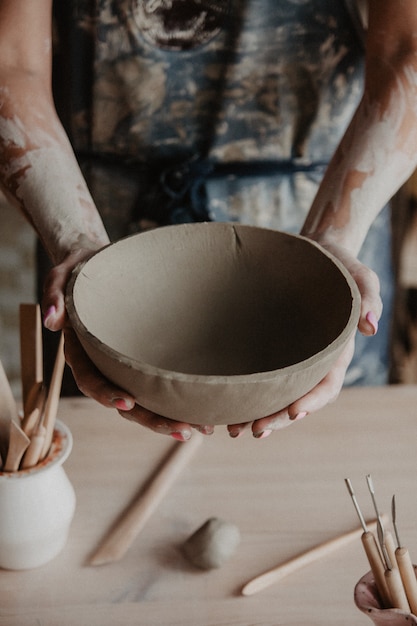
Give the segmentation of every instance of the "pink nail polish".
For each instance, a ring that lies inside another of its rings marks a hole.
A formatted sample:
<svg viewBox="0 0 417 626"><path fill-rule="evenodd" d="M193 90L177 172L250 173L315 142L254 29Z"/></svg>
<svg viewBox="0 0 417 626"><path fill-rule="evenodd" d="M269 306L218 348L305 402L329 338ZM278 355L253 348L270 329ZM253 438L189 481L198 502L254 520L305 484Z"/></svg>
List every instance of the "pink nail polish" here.
<svg viewBox="0 0 417 626"><path fill-rule="evenodd" d="M46 312L44 316L44 326L47 328L51 327L50 326L50 318L54 317L56 314L56 308L55 306L51 306Z"/></svg>
<svg viewBox="0 0 417 626"><path fill-rule="evenodd" d="M305 412L301 412L291 417L290 415L290 420L294 421L296 420L300 420L305 417L307 416L307 412L303 411Z"/></svg>
<svg viewBox="0 0 417 626"><path fill-rule="evenodd" d="M369 311L366 316L366 319L368 323L372 326L374 336L377 333L378 329L378 321L373 311Z"/></svg>
<svg viewBox="0 0 417 626"><path fill-rule="evenodd" d="M131 406L131 403L121 398L117 398L112 400L113 405L116 409L124 411L128 411L132 410L133 406Z"/></svg>
<svg viewBox="0 0 417 626"><path fill-rule="evenodd" d="M245 430L242 430L238 431L233 431L229 432L229 436L232 438L236 438L236 439L243 435L244 431Z"/></svg>
<svg viewBox="0 0 417 626"><path fill-rule="evenodd" d="M171 437L179 441L183 441L182 442L189 440L187 439L190 439L191 435L186 436L186 435L180 432L173 432L169 435L171 435Z"/></svg>
<svg viewBox="0 0 417 626"><path fill-rule="evenodd" d="M265 430L259 433L254 433L254 437L258 439L268 438L267 437L274 431L270 430Z"/></svg>

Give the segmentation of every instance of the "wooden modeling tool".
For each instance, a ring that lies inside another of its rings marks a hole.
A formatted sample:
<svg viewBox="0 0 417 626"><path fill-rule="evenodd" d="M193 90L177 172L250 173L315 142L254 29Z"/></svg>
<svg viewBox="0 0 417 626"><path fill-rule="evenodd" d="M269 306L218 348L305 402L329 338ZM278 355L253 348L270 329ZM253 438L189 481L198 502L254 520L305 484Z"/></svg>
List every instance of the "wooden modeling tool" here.
<svg viewBox="0 0 417 626"><path fill-rule="evenodd" d="M24 454L20 464L21 469L25 469L33 467L39 462L45 442L46 428L40 423L32 432L30 438L30 442Z"/></svg>
<svg viewBox="0 0 417 626"><path fill-rule="evenodd" d="M195 432L189 441L175 443L167 458L156 472L146 489L137 496L122 514L119 520L90 559L89 564L95 566L109 563L121 559L125 554L136 537L155 510L170 487L201 444L203 437L200 433Z"/></svg>
<svg viewBox="0 0 417 626"><path fill-rule="evenodd" d="M397 542L397 546L395 554L397 564L411 611L415 615L417 615L417 583L416 576L409 552L407 548L403 546L400 540L396 519L396 506L395 495L393 495L392 500L391 513L392 511L392 521Z"/></svg>
<svg viewBox="0 0 417 626"><path fill-rule="evenodd" d="M24 411L25 416L33 411L35 398L31 394L32 389L41 386L43 379L43 363L42 332L41 313L39 304L21 304L19 309L20 325L20 345L21 367L22 395Z"/></svg>
<svg viewBox="0 0 417 626"><path fill-rule="evenodd" d="M362 527L354 530L323 543L280 565L256 577L243 586L241 591L242 595L248 596L256 593L268 587L305 566L315 562L327 556L337 549L344 547L360 537L362 532ZM367 524L373 529L376 528L376 520L373 520Z"/></svg>
<svg viewBox="0 0 417 626"><path fill-rule="evenodd" d="M410 613L410 608L400 574L399 570L396 566L396 561L393 563L388 552L386 542L386 536L383 524L379 516L377 524L378 537L383 556L385 567L385 578L390 595L391 605L392 608L397 608L407 613Z"/></svg>
<svg viewBox="0 0 417 626"><path fill-rule="evenodd" d="M390 607L390 597L389 592L385 578L385 568L375 535L368 529L357 500L350 479L344 479L361 524L363 531L361 539L367 558L373 574L382 605L385 607Z"/></svg>
<svg viewBox="0 0 417 626"><path fill-rule="evenodd" d="M40 426L45 427L44 440L44 444L41 451L40 460L46 457L49 451L51 445L58 407L62 383L63 374L65 365L64 346L64 335L61 333L52 375L46 399L45 406Z"/></svg>
<svg viewBox="0 0 417 626"><path fill-rule="evenodd" d="M21 460L30 443L30 439L21 428L17 421L13 419L10 424L10 435L7 456L4 465L4 470L10 472L18 471Z"/></svg>
<svg viewBox="0 0 417 626"><path fill-rule="evenodd" d="M393 536L390 531L383 528L384 544L392 567L396 567L395 548L395 544ZM372 478L369 473L366 477L367 483L377 518L381 517L378 506L376 501L375 490Z"/></svg>
<svg viewBox="0 0 417 626"><path fill-rule="evenodd" d="M18 412L12 391L3 366L0 360L0 455L3 462L3 466L5 465L8 452L10 438L12 429L15 430L11 423L15 422L15 426L19 423Z"/></svg>
<svg viewBox="0 0 417 626"><path fill-rule="evenodd" d="M35 383L29 393L26 405L27 409L23 416L21 425L23 430L30 436L39 419L39 416L43 414L47 391L46 386L42 383Z"/></svg>

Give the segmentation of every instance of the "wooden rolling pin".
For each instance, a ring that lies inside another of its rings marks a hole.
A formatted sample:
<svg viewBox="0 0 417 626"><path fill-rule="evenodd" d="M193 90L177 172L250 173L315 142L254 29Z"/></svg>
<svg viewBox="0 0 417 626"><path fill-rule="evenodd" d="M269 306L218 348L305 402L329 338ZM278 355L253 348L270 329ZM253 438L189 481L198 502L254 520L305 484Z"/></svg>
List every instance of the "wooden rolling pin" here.
<svg viewBox="0 0 417 626"><path fill-rule="evenodd" d="M153 478L144 493L139 494L125 511L118 522L110 532L98 549L89 560L89 564L94 566L109 563L121 559L125 554L136 537L155 510L170 487L201 444L203 437L200 433L194 432L190 440L186 442L176 442L168 456Z"/></svg>

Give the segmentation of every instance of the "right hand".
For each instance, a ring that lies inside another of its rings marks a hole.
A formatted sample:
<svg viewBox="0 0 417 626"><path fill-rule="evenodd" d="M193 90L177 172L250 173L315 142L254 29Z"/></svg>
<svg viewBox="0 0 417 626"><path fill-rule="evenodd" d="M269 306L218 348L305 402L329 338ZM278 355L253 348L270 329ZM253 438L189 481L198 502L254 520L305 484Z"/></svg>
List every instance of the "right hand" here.
<svg viewBox="0 0 417 626"><path fill-rule="evenodd" d="M200 427L177 421L155 414L135 403L135 398L127 392L112 383L103 376L86 354L69 322L65 305L65 291L72 272L79 263L84 262L95 252L90 249L79 249L75 252L69 253L62 262L54 267L49 273L45 281L42 305L45 327L52 331L59 331L63 329L65 358L72 371L76 383L81 392L106 407L117 409L121 416L137 423L158 433L169 435L184 442L192 436L192 428L196 428L204 434L210 434L214 431L212 427Z"/></svg>

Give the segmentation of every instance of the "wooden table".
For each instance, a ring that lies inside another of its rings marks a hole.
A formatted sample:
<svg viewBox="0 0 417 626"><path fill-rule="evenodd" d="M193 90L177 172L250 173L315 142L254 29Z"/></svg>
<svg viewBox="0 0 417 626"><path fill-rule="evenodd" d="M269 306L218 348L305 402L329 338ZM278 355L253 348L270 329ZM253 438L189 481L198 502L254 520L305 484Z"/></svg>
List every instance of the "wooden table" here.
<svg viewBox="0 0 417 626"><path fill-rule="evenodd" d="M417 560L417 386L403 386L374 389L364 388L343 391L339 400L319 413L265 439L256 441L249 433L236 441L229 438L224 427L219 427L213 436L208 437L121 561L98 567L87 566L86 560L135 493L142 488L158 463L175 443L171 439L151 433L86 399L61 400L60 418L69 425L74 437L74 450L64 466L77 494L77 509L66 548L54 561L33 571L0 571L0 626L347 626L372 623L353 605L353 585L368 568L360 540L251 597L240 596L240 589L249 579L303 551L358 526L358 521L343 480L350 476L366 517L374 516L366 485L365 474L372 474L381 508L388 512L392 495L396 493L398 521L403 540ZM220 569L208 571L195 570L184 559L178 547L196 528L213 515L238 524L243 539L235 555Z"/></svg>

